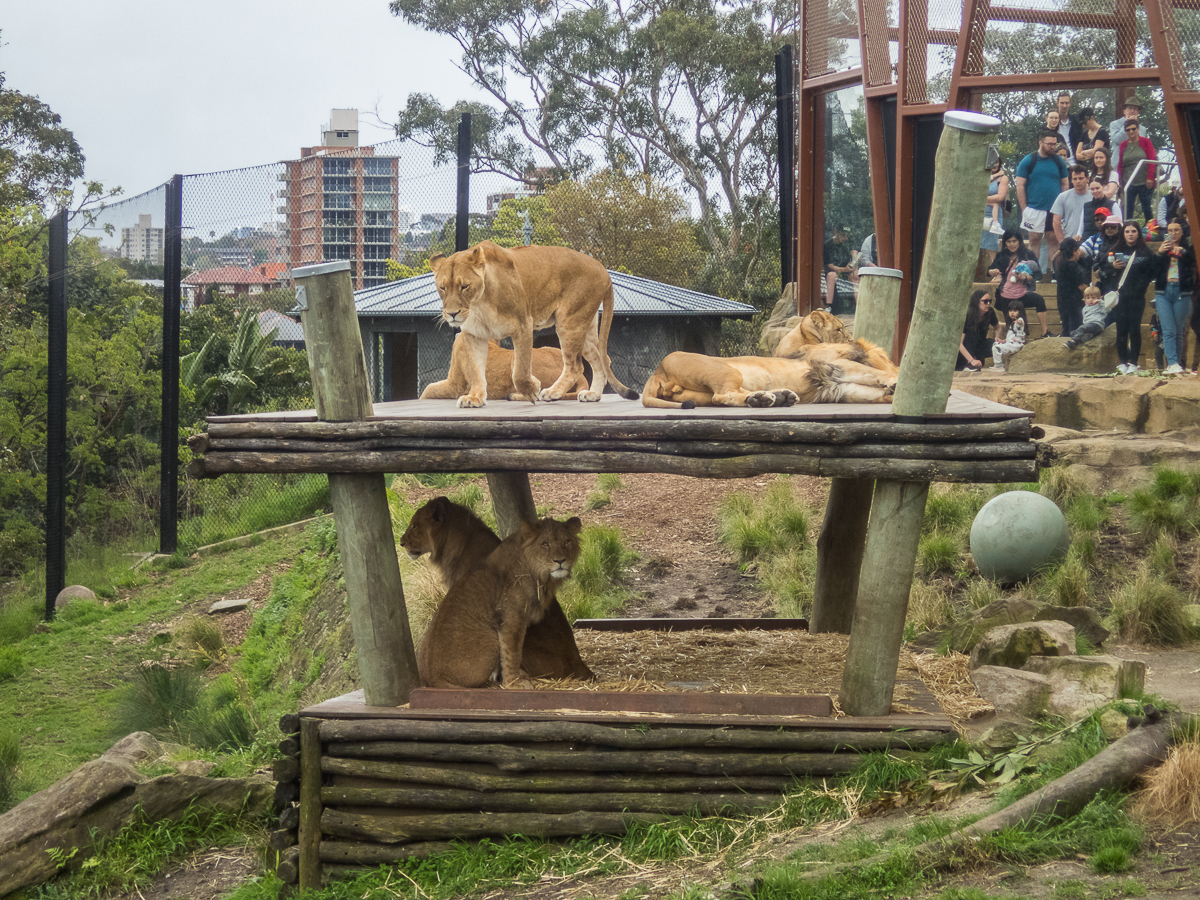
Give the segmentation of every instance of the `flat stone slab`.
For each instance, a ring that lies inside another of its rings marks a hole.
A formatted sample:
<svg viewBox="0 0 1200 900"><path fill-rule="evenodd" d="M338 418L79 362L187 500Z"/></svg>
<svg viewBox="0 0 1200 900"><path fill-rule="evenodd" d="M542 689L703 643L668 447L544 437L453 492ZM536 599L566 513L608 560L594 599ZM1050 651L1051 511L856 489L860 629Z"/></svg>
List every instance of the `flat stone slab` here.
<svg viewBox="0 0 1200 900"><path fill-rule="evenodd" d="M225 600L219 601L211 605L209 609L209 614L219 614L236 612L246 609L253 602L248 598L241 598L239 599Z"/></svg>
<svg viewBox="0 0 1200 900"><path fill-rule="evenodd" d="M1024 667L1025 671L1046 677L1052 690L1047 712L1073 721L1083 718L1094 709L1120 697L1141 694L1145 686L1146 665L1141 662L1105 655L1094 656L1030 657Z"/></svg>
<svg viewBox="0 0 1200 900"><path fill-rule="evenodd" d="M973 670L982 666L1000 666L1016 669L1022 668L1031 657L1040 656L1059 657L1073 655L1075 651L1075 629L1069 623L1051 620L1026 622L993 628L982 637L971 654L969 668Z"/></svg>
<svg viewBox="0 0 1200 900"><path fill-rule="evenodd" d="M971 671L970 678L980 696L992 704L996 709L998 717L1009 721L1014 716L1024 720L1032 720L1046 713L1052 694L1050 679L1038 673L1000 666L984 665Z"/></svg>

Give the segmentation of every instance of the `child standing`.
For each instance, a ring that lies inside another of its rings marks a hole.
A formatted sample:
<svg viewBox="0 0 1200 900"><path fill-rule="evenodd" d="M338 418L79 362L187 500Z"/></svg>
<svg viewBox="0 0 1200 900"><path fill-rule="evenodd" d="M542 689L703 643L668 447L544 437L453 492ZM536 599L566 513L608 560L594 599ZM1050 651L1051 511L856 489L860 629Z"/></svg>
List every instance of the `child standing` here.
<svg viewBox="0 0 1200 900"><path fill-rule="evenodd" d="M1105 326L1105 320L1108 311L1102 302L1102 295L1099 287L1092 285L1084 290L1083 324L1075 330L1065 344L1067 348L1072 350L1081 344L1101 334Z"/></svg>
<svg viewBox="0 0 1200 900"><path fill-rule="evenodd" d="M1014 354L1022 348L1026 341L1027 325L1025 304L1020 300L1010 300L1007 311L1007 333L1003 341L995 343L992 348L994 365L997 369L1003 367L1003 357Z"/></svg>

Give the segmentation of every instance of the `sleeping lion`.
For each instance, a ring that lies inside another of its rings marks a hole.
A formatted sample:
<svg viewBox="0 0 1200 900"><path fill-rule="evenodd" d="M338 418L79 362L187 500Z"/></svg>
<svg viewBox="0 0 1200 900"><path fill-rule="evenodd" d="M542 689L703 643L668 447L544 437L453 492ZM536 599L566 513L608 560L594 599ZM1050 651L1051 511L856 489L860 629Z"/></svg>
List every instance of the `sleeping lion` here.
<svg viewBox="0 0 1200 900"><path fill-rule="evenodd" d="M565 578L569 576L580 552L581 520L574 516L564 522L548 518L522 524L517 532L502 541L478 568L453 583L434 615L417 652L419 674L422 686L474 688L484 686L499 669L502 684L509 687L522 681L521 663L526 632L531 625L542 620Z"/></svg>
<svg viewBox="0 0 1200 900"><path fill-rule="evenodd" d="M401 546L413 561L428 553L430 564L439 575L444 590L448 590L456 583L480 567L501 542L488 526L469 509L440 495L417 509L400 541ZM526 631L520 666L530 678L568 678L591 679L595 676L580 656L572 628L557 599L550 602L541 621L531 624ZM418 670L428 669L428 665L418 653Z"/></svg>

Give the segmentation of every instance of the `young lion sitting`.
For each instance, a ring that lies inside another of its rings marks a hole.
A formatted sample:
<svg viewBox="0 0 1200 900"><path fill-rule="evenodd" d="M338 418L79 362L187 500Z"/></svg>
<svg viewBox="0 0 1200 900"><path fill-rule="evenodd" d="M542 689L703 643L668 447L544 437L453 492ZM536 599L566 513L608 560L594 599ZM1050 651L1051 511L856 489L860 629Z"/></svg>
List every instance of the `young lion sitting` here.
<svg viewBox="0 0 1200 900"><path fill-rule="evenodd" d="M464 349L464 335L458 334L454 339L448 376L445 380L429 384L421 394L420 399L456 399L469 392L472 379L467 369L469 355ZM486 366L486 383L488 397L516 400L522 399L514 384L512 374L514 352L503 347L495 341L488 341ZM562 370L562 352L554 347L532 348L532 366L534 377L543 382L552 382ZM577 392L587 389L587 382L581 373L563 399L576 399Z"/></svg>
<svg viewBox="0 0 1200 900"><path fill-rule="evenodd" d="M417 656L420 678L423 686L472 688L484 686L499 667L502 685L509 686L519 682L525 633L531 624L541 621L579 555L582 523L576 516L564 522L546 518L534 523L524 523L489 555L480 568L454 582L438 608L421 643Z"/></svg>
<svg viewBox="0 0 1200 900"><path fill-rule="evenodd" d="M481 519L468 509L442 496L430 500L415 512L399 543L414 561L426 553L430 553L429 561L441 579L444 591L479 567L502 542ZM595 676L580 656L571 626L557 599L551 601L541 621L531 624L526 631L521 666L529 677L591 679Z"/></svg>
<svg viewBox="0 0 1200 900"><path fill-rule="evenodd" d="M785 335L775 350L774 357L807 361L819 360L830 364L842 359L863 363L893 376L898 375L899 367L894 364L884 349L865 340L853 340L851 333L837 317L823 310L816 310L803 318L792 331Z"/></svg>

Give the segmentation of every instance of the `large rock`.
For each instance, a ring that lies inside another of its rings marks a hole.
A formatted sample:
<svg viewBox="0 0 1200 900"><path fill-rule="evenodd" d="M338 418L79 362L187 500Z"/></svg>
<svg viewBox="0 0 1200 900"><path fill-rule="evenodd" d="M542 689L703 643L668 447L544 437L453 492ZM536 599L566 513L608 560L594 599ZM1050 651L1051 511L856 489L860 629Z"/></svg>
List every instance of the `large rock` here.
<svg viewBox="0 0 1200 900"><path fill-rule="evenodd" d="M1080 439L1056 440L1052 445L1060 463L1068 467L1068 472L1097 494L1115 491L1126 493L1146 487L1152 483L1156 465L1185 470L1200 466L1200 443L1186 442L1173 438L1142 435L1103 435Z"/></svg>
<svg viewBox="0 0 1200 900"><path fill-rule="evenodd" d="M1100 647L1110 635L1110 631L1103 626L1099 614L1091 607L1067 607L1048 605L1042 607L1037 611L1034 620L1050 620L1070 623L1074 628L1076 634L1083 637L1094 647Z"/></svg>
<svg viewBox="0 0 1200 900"><path fill-rule="evenodd" d="M1006 370L1013 374L1041 373L1045 372L1087 374L1114 372L1119 359L1116 347L1116 327L1109 327L1098 337L1072 350L1066 348L1066 338L1049 338L1030 341L1019 351L1006 357Z"/></svg>
<svg viewBox="0 0 1200 900"><path fill-rule="evenodd" d="M1144 663L1105 655L1087 656L1066 655L1061 657L1035 656L1028 659L1024 667L1024 671L1045 676L1052 690L1047 712L1073 721L1082 718L1098 707L1121 697L1141 694L1144 689L1146 667Z"/></svg>
<svg viewBox="0 0 1200 900"><path fill-rule="evenodd" d="M775 350L783 337L796 327L801 317L796 314L795 284L791 283L785 287L780 299L776 304L760 335L758 349L761 356L773 356Z"/></svg>
<svg viewBox="0 0 1200 900"><path fill-rule="evenodd" d="M972 652L969 663L970 670L985 666L1000 666L1018 669L1023 667L1031 657L1038 656L1061 657L1075 654L1075 628L1067 623L1056 621L1041 621L1000 626L989 631L980 640Z"/></svg>
<svg viewBox="0 0 1200 900"><path fill-rule="evenodd" d="M1033 621L1039 608L1035 602L1013 596L999 599L977 610L972 617L954 625L951 630L951 647L957 652L970 654L980 639L992 629L1001 626Z"/></svg>
<svg viewBox="0 0 1200 900"><path fill-rule="evenodd" d="M94 838L115 833L133 820L136 812L144 821L178 820L189 808L203 815L216 811L253 814L266 812L274 801L274 785L264 777L245 779L167 775L149 779L134 768L132 760L155 758L157 748L139 734L123 740L101 758L84 764L50 787L30 797L0 817L0 896L46 881L59 871L49 852L70 856L69 866L78 867L92 854Z"/></svg>
<svg viewBox="0 0 1200 900"><path fill-rule="evenodd" d="M1144 426L1144 431L1149 434L1162 433L1193 427L1200 423L1200 377L1178 377L1168 379L1165 384L1158 386L1151 395L1147 417Z"/></svg>
<svg viewBox="0 0 1200 900"><path fill-rule="evenodd" d="M1052 688L1048 678L1040 674L1007 667L986 665L975 669L969 675L979 695L992 704L1001 720L1011 721L1014 716L1024 720L1031 720L1045 714L1051 699Z"/></svg>

